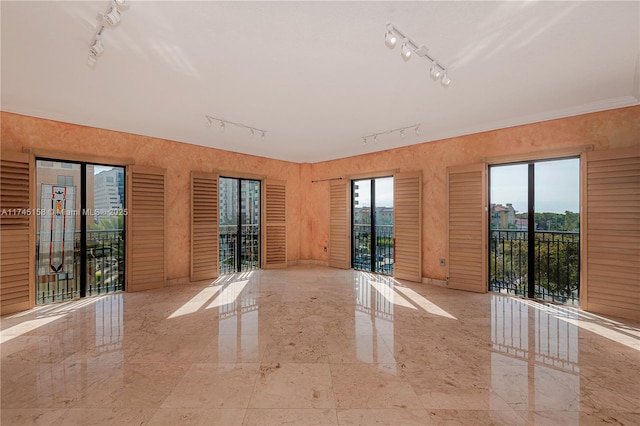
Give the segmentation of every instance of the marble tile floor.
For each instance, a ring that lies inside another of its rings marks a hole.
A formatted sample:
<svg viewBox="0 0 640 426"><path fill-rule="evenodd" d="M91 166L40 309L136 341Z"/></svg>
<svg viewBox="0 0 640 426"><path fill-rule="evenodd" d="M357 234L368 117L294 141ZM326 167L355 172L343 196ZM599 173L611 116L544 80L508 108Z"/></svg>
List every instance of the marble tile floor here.
<svg viewBox="0 0 640 426"><path fill-rule="evenodd" d="M314 266L298 266L282 270L264 270L226 276L212 282L202 282L137 293L122 293L39 307L24 313L4 316L1 321L1 425L339 425L357 424L422 425L434 424L509 425L640 424L640 323L589 314L573 308L544 304L498 294L475 294L428 285L396 281L392 278Z"/></svg>

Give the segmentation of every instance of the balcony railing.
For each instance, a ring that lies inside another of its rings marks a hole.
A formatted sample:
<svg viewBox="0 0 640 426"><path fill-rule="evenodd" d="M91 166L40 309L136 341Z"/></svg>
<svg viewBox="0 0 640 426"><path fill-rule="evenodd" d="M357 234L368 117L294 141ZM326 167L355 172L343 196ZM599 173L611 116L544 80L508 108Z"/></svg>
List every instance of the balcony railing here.
<svg viewBox="0 0 640 426"><path fill-rule="evenodd" d="M85 294L91 296L123 290L124 286L124 230L90 230L86 232L87 244L87 280ZM74 238L74 250L73 273L68 273L41 275L37 277L36 303L42 304L74 299L81 297L80 277L81 273L81 232L76 230ZM36 235L36 256L37 266L40 262L39 235Z"/></svg>
<svg viewBox="0 0 640 426"><path fill-rule="evenodd" d="M394 234L393 225L375 225L375 242L376 252L374 256L374 270L372 271L372 263L371 259L372 253L372 244L371 225L365 225L357 224L353 225L354 245L353 249L354 253L353 265L354 269L368 271L390 275L393 275L394 261L394 253L393 240Z"/></svg>
<svg viewBox="0 0 640 426"><path fill-rule="evenodd" d="M237 254L238 236L238 225L219 225L219 256L220 274L226 274L244 271L259 269L260 265L260 238L259 225L255 224L247 225L241 225L240 251L241 250L240 258L241 268L238 268Z"/></svg>
<svg viewBox="0 0 640 426"><path fill-rule="evenodd" d="M534 265L529 265L528 232L524 230L491 229L490 234L490 290L524 296L528 295L528 272L530 267L534 268L535 276L534 288L536 298L556 302L577 304L579 298L579 268L580 238L578 232L544 231L535 231L534 236Z"/></svg>

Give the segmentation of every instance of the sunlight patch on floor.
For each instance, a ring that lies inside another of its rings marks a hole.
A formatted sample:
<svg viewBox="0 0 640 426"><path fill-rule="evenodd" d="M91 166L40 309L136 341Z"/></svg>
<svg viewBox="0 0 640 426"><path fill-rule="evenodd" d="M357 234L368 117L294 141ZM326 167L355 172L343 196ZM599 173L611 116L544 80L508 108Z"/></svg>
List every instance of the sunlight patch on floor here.
<svg viewBox="0 0 640 426"><path fill-rule="evenodd" d="M169 319L177 317L184 315L191 314L196 312L206 305L223 287L222 285L218 285L214 286L210 286L205 288L197 294L190 300L184 304L178 309L167 318Z"/></svg>
<svg viewBox="0 0 640 426"><path fill-rule="evenodd" d="M396 286L395 290L401 293L408 299L424 310L428 313L435 315L457 320L458 319L446 311L413 290L407 287Z"/></svg>

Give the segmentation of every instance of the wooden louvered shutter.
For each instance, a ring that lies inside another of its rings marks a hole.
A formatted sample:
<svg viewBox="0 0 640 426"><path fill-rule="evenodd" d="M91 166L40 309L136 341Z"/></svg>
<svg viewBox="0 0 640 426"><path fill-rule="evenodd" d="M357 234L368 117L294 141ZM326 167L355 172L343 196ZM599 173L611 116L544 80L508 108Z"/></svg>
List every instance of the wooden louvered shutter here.
<svg viewBox="0 0 640 426"><path fill-rule="evenodd" d="M479 292L487 292L487 269L486 238L488 226L486 212L487 195L486 168L485 164L473 164L475 165L448 167L447 172L448 238L447 245L448 285L451 288Z"/></svg>
<svg viewBox="0 0 640 426"><path fill-rule="evenodd" d="M394 249L394 277L417 282L422 282L422 214L421 210L422 202L422 171L398 173L394 175L394 237L395 242Z"/></svg>
<svg viewBox="0 0 640 426"><path fill-rule="evenodd" d="M166 223L165 200L165 182L166 170L153 167L130 165L127 170L127 207L128 211L127 220L127 262L126 266L127 276L127 291L131 292L164 287L166 282Z"/></svg>
<svg viewBox="0 0 640 426"><path fill-rule="evenodd" d="M2 158L0 164L0 209L3 213L0 219L0 313L3 315L29 309L34 305L35 268L35 216L33 215L31 194L36 193L33 189L33 167L28 154L16 153L2 153Z"/></svg>
<svg viewBox="0 0 640 426"><path fill-rule="evenodd" d="M218 174L191 172L191 251L190 280L195 281L209 279L217 277L219 272L218 267L219 256L218 235L218 194L219 178Z"/></svg>
<svg viewBox="0 0 640 426"><path fill-rule="evenodd" d="M264 218L263 247L264 253L262 269L286 268L287 264L286 239L287 239L286 230L287 223L286 218L286 182L282 181L276 181L266 180L263 182L264 194Z"/></svg>
<svg viewBox="0 0 640 426"><path fill-rule="evenodd" d="M337 180L330 183L330 218L329 241L329 266L335 268L348 269L351 267L350 256L350 220L349 181Z"/></svg>
<svg viewBox="0 0 640 426"><path fill-rule="evenodd" d="M581 302L583 309L594 312L640 320L640 148L623 150L597 151L583 153L582 160L582 177L583 211L582 218Z"/></svg>

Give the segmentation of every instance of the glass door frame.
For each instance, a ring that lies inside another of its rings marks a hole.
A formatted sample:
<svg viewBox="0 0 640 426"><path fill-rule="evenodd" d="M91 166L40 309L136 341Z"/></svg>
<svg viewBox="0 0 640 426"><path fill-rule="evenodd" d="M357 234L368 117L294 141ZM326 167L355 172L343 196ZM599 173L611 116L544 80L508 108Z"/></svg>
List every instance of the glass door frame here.
<svg viewBox="0 0 640 426"><path fill-rule="evenodd" d="M262 181L254 178L239 177L219 175L219 183L223 179L229 179L237 182L237 201L236 208L237 210L236 239L234 256L235 270L223 273L231 273L246 272L242 267L242 246L243 234L242 211L242 205L243 201L242 194L242 186L243 182L252 182L257 184L258 190L258 225L257 241L258 245L257 262L257 268L252 268L248 270L260 269L262 266L262 212ZM218 219L218 238L220 239L220 216ZM222 266L222 262L219 262L219 273L223 275ZM220 206L220 197L217 204ZM219 184L219 189L223 186ZM219 198L222 191L220 190Z"/></svg>
<svg viewBox="0 0 640 426"><path fill-rule="evenodd" d="M501 163L488 164L487 181L487 194L488 200L487 205L491 206L492 197L491 184L491 169L495 167L522 165L527 165L527 282L526 297L532 299L536 299L536 266L538 262L536 260L536 251L535 247L536 243L535 200L535 165L539 163L576 159L582 161L580 155L571 155L567 156L544 158ZM487 281L491 289L491 276L492 272L491 263L491 249L492 241L491 232L492 218L490 214L487 214L488 243L486 248L489 252L487 256ZM581 253L580 248L580 232L578 232L578 254L577 295L579 301L580 289L580 257ZM582 185L581 178L579 177L579 185ZM580 186L577 192L581 192ZM581 170L579 166L579 174ZM581 214L579 207L579 214Z"/></svg>
<svg viewBox="0 0 640 426"><path fill-rule="evenodd" d="M87 250L88 246L87 241L88 237L87 226L87 184L87 166L92 166L115 167L122 168L126 177L126 165L110 164L97 162L61 159L41 156L35 157L35 175L36 185L39 185L38 180L38 161L46 161L56 163L62 163L80 165L80 182L76 195L80 201L80 210L76 215L80 220L80 269L78 287L79 298L83 298L87 297L88 278L88 261ZM126 220L124 220L122 226L123 268L121 275L123 280L119 291L126 291L126 285ZM37 292L38 288L39 276L37 270L40 265L36 261L36 282L34 283L36 287L36 304L38 304L38 296ZM126 211L126 200L127 186L124 182L122 195L123 203L123 210ZM41 199L37 199L36 203L40 208ZM58 302L59 300L56 300L42 304ZM73 298L60 300L75 300ZM38 230L37 223L34 231ZM36 247L40 243L36 241ZM40 255L36 252L36 256Z"/></svg>
<svg viewBox="0 0 640 426"><path fill-rule="evenodd" d="M356 197L356 186L358 182L367 181L370 183L370 238L369 236L370 246L369 252L370 257L369 272L387 275L393 275L393 270L385 272L383 269L378 270L378 251L376 223L376 180L381 179L394 179L394 175L380 175L380 176L357 178L359 179L352 179L350 183L351 187L351 218L350 222L351 254L350 264L352 269L361 270L356 267L356 257L357 251L355 227L356 211L355 205ZM392 250L394 249L395 243L395 239L392 235ZM361 269L366 271L368 269Z"/></svg>

